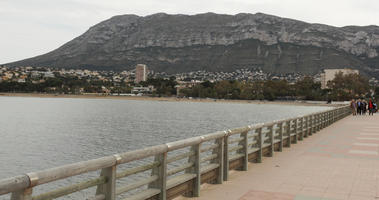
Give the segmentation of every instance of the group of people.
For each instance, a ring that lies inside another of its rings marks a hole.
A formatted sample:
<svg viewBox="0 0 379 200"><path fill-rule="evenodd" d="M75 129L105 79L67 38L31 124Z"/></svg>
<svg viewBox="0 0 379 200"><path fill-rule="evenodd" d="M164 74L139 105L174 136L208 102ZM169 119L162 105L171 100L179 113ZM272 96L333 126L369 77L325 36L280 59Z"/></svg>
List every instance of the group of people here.
<svg viewBox="0 0 379 200"><path fill-rule="evenodd" d="M369 115L373 115L377 110L377 104L371 99L370 98L368 102L364 99L359 99L357 100L353 99L350 104L350 106L352 110L352 114L355 115L366 115L367 110L369 113Z"/></svg>

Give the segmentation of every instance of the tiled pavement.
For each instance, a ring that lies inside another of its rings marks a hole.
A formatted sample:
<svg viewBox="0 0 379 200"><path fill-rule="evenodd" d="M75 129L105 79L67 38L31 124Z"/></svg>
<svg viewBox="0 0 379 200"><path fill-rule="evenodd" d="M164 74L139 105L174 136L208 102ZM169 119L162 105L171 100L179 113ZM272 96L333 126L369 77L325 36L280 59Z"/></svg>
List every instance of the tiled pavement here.
<svg viewBox="0 0 379 200"><path fill-rule="evenodd" d="M204 185L201 190L201 197L191 199L206 200L220 200L224 199L229 200L335 200L343 199L356 200L379 200L379 114L372 116L350 116L335 123L328 127L296 144L292 145L291 148L286 148L281 152L275 152L274 157L270 158L265 158L261 164L250 163L249 170L245 172L239 171L233 171L230 175L230 180L218 185ZM188 199L181 196L179 199Z"/></svg>

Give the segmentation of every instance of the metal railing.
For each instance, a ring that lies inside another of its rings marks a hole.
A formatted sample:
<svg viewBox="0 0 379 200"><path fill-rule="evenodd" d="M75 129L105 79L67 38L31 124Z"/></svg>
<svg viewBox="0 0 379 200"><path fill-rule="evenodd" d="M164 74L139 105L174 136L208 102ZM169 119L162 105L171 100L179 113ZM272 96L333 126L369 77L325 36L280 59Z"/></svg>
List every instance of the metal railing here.
<svg viewBox="0 0 379 200"><path fill-rule="evenodd" d="M325 111L288 119L217 132L210 134L128 152L67 165L0 180L0 196L11 193L11 200L35 200L54 199L87 189L96 187L96 193L86 199L107 200L113 200L130 191L139 189L137 193L127 196L125 200L166 199L171 199L179 195L200 196L200 184L205 183L216 183L220 184L228 179L230 169L248 170L248 162L262 162L262 156L273 156L275 151L282 151L283 147L289 147L325 127L350 114L350 107L344 106ZM101 176L33 196L33 187L94 171L99 171ZM149 176L133 181L129 181L127 185L116 186L116 180L122 179L129 176L149 172ZM118 172L117 166L146 158L154 157L154 161L137 165ZM168 156L168 153L179 149L179 153ZM177 165L169 165L176 161Z"/></svg>

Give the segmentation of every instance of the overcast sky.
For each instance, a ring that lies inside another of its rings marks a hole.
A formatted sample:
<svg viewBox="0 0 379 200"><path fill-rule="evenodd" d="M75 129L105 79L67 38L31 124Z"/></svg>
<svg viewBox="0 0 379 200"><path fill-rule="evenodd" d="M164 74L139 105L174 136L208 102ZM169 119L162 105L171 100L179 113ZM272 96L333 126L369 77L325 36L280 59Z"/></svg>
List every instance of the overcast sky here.
<svg viewBox="0 0 379 200"><path fill-rule="evenodd" d="M115 15L126 14L135 14L143 16L159 12L163 12L171 14L193 14L211 12L226 14L249 13L255 13L259 12L315 23L320 23L337 26L356 25L379 25L379 0L374 0L0 0L0 63L7 63L43 54L55 49L83 33L90 27Z"/></svg>

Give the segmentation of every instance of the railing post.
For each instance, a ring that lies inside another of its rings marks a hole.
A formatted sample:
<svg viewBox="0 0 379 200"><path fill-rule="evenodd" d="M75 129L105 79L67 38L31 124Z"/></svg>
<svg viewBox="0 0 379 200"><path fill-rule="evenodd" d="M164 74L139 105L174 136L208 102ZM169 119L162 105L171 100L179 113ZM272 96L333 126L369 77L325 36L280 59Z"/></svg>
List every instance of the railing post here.
<svg viewBox="0 0 379 200"><path fill-rule="evenodd" d="M279 152L282 152L283 148L283 122L282 122L278 124L279 130L279 140L280 138Z"/></svg>
<svg viewBox="0 0 379 200"><path fill-rule="evenodd" d="M323 127L327 127L329 124L329 110L325 115L325 126Z"/></svg>
<svg viewBox="0 0 379 200"><path fill-rule="evenodd" d="M243 139L240 143L239 141L239 145L242 145L243 147L243 149L239 152L242 153L244 154L243 166L242 169L243 171L247 171L248 169L248 139L247 134L248 136L248 131L241 133L240 137L244 138Z"/></svg>
<svg viewBox="0 0 379 200"><path fill-rule="evenodd" d="M312 129L313 127L312 131L313 129L312 134L313 134L317 132L317 115L312 115Z"/></svg>
<svg viewBox="0 0 379 200"><path fill-rule="evenodd" d="M311 130L312 126L311 125L311 118L310 117L312 116L308 116L306 117L307 123L306 125L307 129L306 127L307 131L306 129L307 135L308 137L312 135Z"/></svg>
<svg viewBox="0 0 379 200"><path fill-rule="evenodd" d="M313 125L312 121L312 117L314 116L311 115L309 116L308 117L308 136L311 136L313 132L312 133L313 129L312 123Z"/></svg>
<svg viewBox="0 0 379 200"><path fill-rule="evenodd" d="M26 189L20 191L14 192L11 194L11 200L32 200L32 188L26 188Z"/></svg>
<svg viewBox="0 0 379 200"><path fill-rule="evenodd" d="M314 126L313 128L314 124L313 122L314 118L313 120L313 115L310 115L309 118L309 134L310 136L313 135L314 130Z"/></svg>
<svg viewBox="0 0 379 200"><path fill-rule="evenodd" d="M339 114L338 110L334 110L334 118L335 122L338 121Z"/></svg>
<svg viewBox="0 0 379 200"><path fill-rule="evenodd" d="M201 162L200 159L200 149L201 143L193 146L192 145L192 149L195 153L195 155L191 157L190 161L194 163L193 172L195 175L196 173L196 179L195 177L193 188L193 197L199 197L200 195L201 176L200 167Z"/></svg>
<svg viewBox="0 0 379 200"><path fill-rule="evenodd" d="M327 121L326 119L326 126L325 127L329 126L330 124L330 111L328 111L326 117Z"/></svg>
<svg viewBox="0 0 379 200"><path fill-rule="evenodd" d="M268 134L269 134L270 144L270 148L269 157L273 157L274 153L274 136L273 125L272 124L269 128L269 130L270 130Z"/></svg>
<svg viewBox="0 0 379 200"><path fill-rule="evenodd" d="M291 120L289 120L286 122L287 128L286 126L287 130L286 128L286 133L288 137L287 140L288 140L287 143L287 147L291 147L291 141L292 143L291 134Z"/></svg>
<svg viewBox="0 0 379 200"><path fill-rule="evenodd" d="M332 111L329 111L328 114L328 121L327 126L331 125L332 117Z"/></svg>
<svg viewBox="0 0 379 200"><path fill-rule="evenodd" d="M259 147L257 158L257 163L261 163L262 162L263 150L263 141L262 128L259 128L255 130L258 134L258 149Z"/></svg>
<svg viewBox="0 0 379 200"><path fill-rule="evenodd" d="M224 164L223 177L224 181L227 181L228 180L229 170L229 147L228 143L229 139L229 135L226 135L224 138L224 159L223 157ZM228 132L229 134L229 131Z"/></svg>
<svg viewBox="0 0 379 200"><path fill-rule="evenodd" d="M334 109L331 113L331 124L335 122L335 111Z"/></svg>
<svg viewBox="0 0 379 200"><path fill-rule="evenodd" d="M337 111L338 115L338 119L337 120L343 119L342 118L342 108L339 108Z"/></svg>
<svg viewBox="0 0 379 200"><path fill-rule="evenodd" d="M160 190L159 199L162 200L166 200L167 198L166 192L167 192L166 186L167 182L167 152L165 152L161 154L155 156L155 161L158 162L159 162L159 166L154 168L152 171L152 175L156 175L158 176L158 180L157 180L150 185L149 184L149 188L155 188Z"/></svg>
<svg viewBox="0 0 379 200"><path fill-rule="evenodd" d="M100 175L105 177L107 181L103 184L98 186L96 191L96 195L98 195L102 194L105 196L105 200L115 200L116 198L115 190L116 184L116 165L118 164L116 164L112 166L107 168L102 169Z"/></svg>
<svg viewBox="0 0 379 200"><path fill-rule="evenodd" d="M329 126L330 120L330 112L329 110L326 114L326 126L325 127Z"/></svg>
<svg viewBox="0 0 379 200"><path fill-rule="evenodd" d="M332 112L333 118L333 124L336 120L336 110L333 110L333 114Z"/></svg>
<svg viewBox="0 0 379 200"><path fill-rule="evenodd" d="M222 184L223 180L224 170L224 137L221 138L217 139L216 139L215 143L219 144L218 145L218 147L215 153L217 153L218 157L217 157L218 159L214 161L217 162L219 164L219 168L217 178L217 182L218 184Z"/></svg>
<svg viewBox="0 0 379 200"><path fill-rule="evenodd" d="M295 136L294 134L295 137L294 144L297 144L298 140L298 132L297 134L298 128L298 126L299 122L298 124L298 119L297 117L294 121L294 132Z"/></svg>
<svg viewBox="0 0 379 200"><path fill-rule="evenodd" d="M309 120L308 122L308 117L304 117L303 120L304 118L303 125L303 134L306 139L308 136L308 131L309 127L308 124Z"/></svg>
<svg viewBox="0 0 379 200"><path fill-rule="evenodd" d="M325 113L321 113L320 116L320 130L324 128L324 117Z"/></svg>
<svg viewBox="0 0 379 200"><path fill-rule="evenodd" d="M298 126L299 126L298 129L300 132L298 132L299 136L299 140L302 141L303 139L303 125L304 127L303 117L302 117L298 119L300 120L300 122Z"/></svg>
<svg viewBox="0 0 379 200"><path fill-rule="evenodd" d="M318 128L318 124L319 114L315 114L314 117L314 133L316 133L319 129Z"/></svg>

